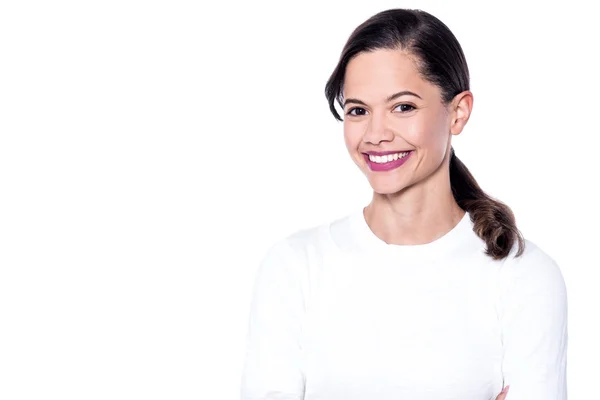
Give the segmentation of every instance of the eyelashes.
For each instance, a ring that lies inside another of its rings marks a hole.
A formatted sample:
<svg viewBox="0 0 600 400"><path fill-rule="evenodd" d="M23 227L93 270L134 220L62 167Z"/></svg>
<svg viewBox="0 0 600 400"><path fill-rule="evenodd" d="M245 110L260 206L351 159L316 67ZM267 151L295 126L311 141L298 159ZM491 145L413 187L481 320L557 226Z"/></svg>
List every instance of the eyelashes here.
<svg viewBox="0 0 600 400"><path fill-rule="evenodd" d="M365 108L361 107L353 107L348 110L345 114L347 115L354 116L361 116L366 115L367 112ZM393 109L395 110L399 110L401 114L402 113L407 113L412 111L416 109L415 105L404 103L403 103L398 105Z"/></svg>
<svg viewBox="0 0 600 400"><path fill-rule="evenodd" d="M402 109L402 112L409 112L415 109L416 109L416 107L410 104L401 104L394 108L397 109L400 107L404 107L404 109Z"/></svg>
<svg viewBox="0 0 600 400"><path fill-rule="evenodd" d="M357 116L361 115L365 115L366 111L364 108L358 107L352 107L354 108L350 108L346 114L346 115ZM353 113L356 111L356 112L360 112L360 114Z"/></svg>

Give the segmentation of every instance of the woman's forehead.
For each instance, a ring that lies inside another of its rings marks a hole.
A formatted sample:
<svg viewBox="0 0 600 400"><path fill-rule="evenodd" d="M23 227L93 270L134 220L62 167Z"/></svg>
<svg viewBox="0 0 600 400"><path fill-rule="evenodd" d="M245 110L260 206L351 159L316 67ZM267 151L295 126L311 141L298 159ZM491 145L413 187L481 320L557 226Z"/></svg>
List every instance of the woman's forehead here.
<svg viewBox="0 0 600 400"><path fill-rule="evenodd" d="M343 88L343 98L354 97L371 97L375 100L381 97L386 97L395 92L403 90L409 90L415 92L429 92L433 89L431 84L423 79L418 70L414 57L401 50L378 50L370 52L363 52L354 57L347 65Z"/></svg>

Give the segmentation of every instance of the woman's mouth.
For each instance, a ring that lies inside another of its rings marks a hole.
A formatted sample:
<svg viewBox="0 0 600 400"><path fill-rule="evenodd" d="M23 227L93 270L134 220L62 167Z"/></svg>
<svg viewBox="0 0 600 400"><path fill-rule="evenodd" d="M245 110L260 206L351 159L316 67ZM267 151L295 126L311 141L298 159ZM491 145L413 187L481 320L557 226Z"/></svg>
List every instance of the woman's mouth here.
<svg viewBox="0 0 600 400"><path fill-rule="evenodd" d="M394 153L383 155L379 155L369 154L363 153L363 156L370 170L375 171L388 171L399 167L406 162L413 152L411 149L410 151L406 151Z"/></svg>

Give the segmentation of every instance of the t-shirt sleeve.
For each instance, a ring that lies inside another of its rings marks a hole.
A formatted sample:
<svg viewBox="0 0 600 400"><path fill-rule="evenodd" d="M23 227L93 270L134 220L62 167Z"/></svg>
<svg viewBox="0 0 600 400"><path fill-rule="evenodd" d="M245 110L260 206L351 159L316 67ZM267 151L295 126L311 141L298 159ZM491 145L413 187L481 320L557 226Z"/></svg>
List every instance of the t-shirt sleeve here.
<svg viewBox="0 0 600 400"><path fill-rule="evenodd" d="M500 318L502 332L504 385L510 385L507 400L567 400L566 371L567 343L567 300L565 283L561 272L555 261L528 240L526 250L521 257L507 260L502 267L503 285Z"/></svg>
<svg viewBox="0 0 600 400"><path fill-rule="evenodd" d="M301 361L301 344L300 337L304 312L303 266L301 261L287 242L283 239L271 247L261 261L255 281L250 310L248 329L246 339L246 348L241 387L241 400L302 400L304 396L304 376Z"/></svg>

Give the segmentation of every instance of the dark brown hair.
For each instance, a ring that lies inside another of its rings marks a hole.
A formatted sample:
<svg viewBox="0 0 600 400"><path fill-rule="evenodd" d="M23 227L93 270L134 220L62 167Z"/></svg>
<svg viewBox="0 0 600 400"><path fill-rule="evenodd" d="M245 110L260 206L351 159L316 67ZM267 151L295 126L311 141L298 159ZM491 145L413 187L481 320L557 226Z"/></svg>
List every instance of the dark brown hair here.
<svg viewBox="0 0 600 400"><path fill-rule="evenodd" d="M378 49L398 49L406 51L415 57L419 71L423 78L440 88L443 102L447 104L458 94L469 89L470 81L468 66L462 49L457 39L444 23L432 15L421 10L391 9L376 14L361 24L352 32L343 49L338 63L326 84L325 91L330 110L336 119L342 120L335 107L335 101L343 108L343 87L346 68L351 59L359 53L372 51ZM486 194L480 187L465 165L459 160L452 147L449 167L451 188L455 199L459 206L470 214L476 234L487 244L486 254L495 259L499 260L507 257L514 245L518 243L517 258L524 252L525 242L516 225L514 214L508 206Z"/></svg>

